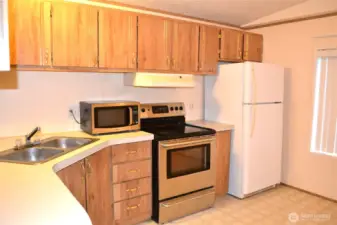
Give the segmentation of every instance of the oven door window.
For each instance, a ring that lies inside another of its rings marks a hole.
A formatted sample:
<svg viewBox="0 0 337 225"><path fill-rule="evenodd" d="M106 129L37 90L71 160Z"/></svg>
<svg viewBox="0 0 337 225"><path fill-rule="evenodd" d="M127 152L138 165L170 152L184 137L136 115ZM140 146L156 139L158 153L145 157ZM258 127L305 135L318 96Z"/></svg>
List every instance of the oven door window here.
<svg viewBox="0 0 337 225"><path fill-rule="evenodd" d="M103 107L98 107L94 109L95 121L95 128L110 128L121 127L126 126L130 124L130 111L128 107L113 107L109 108Z"/></svg>
<svg viewBox="0 0 337 225"><path fill-rule="evenodd" d="M205 171L210 169L210 144L202 145L170 150L167 151L167 177L168 179L177 177Z"/></svg>

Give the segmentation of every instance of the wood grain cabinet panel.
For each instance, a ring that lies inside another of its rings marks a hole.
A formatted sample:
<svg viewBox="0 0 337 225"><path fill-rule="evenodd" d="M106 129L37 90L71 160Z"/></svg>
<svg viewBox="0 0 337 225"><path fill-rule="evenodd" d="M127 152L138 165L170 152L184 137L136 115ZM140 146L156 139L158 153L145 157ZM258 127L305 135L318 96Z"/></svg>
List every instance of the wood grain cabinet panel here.
<svg viewBox="0 0 337 225"><path fill-rule="evenodd" d="M152 168L151 160L142 160L144 161L133 162L115 165L113 167L113 183L118 183L127 181L151 176L151 166Z"/></svg>
<svg viewBox="0 0 337 225"><path fill-rule="evenodd" d="M216 152L217 156L216 167L216 187L215 185L217 195L220 196L224 195L228 193L229 171L230 156L231 138L231 131L225 131L221 132L216 133L216 148L217 148Z"/></svg>
<svg viewBox="0 0 337 225"><path fill-rule="evenodd" d="M149 177L150 178L145 178L137 180L130 181L118 184L113 185L114 202L116 202L124 200L151 193L151 187L152 189L151 182L151 178Z"/></svg>
<svg viewBox="0 0 337 225"><path fill-rule="evenodd" d="M11 65L32 66L43 66L42 47L42 40L41 25L42 21L41 12L41 0L9 0L8 3L9 26L10 44L10 61Z"/></svg>
<svg viewBox="0 0 337 225"><path fill-rule="evenodd" d="M263 52L263 36L258 34L249 33L245 33L244 36L244 54L243 58L245 61L249 61L262 62Z"/></svg>
<svg viewBox="0 0 337 225"><path fill-rule="evenodd" d="M99 12L99 68L126 69L137 69L137 15L129 12L119 10L107 9L100 9Z"/></svg>
<svg viewBox="0 0 337 225"><path fill-rule="evenodd" d="M111 151L110 146L92 155L85 159L86 171L87 171L86 175L87 203L87 211L93 225L109 225L113 224L113 210L111 206L113 201L112 194L112 187L111 183L112 179Z"/></svg>
<svg viewBox="0 0 337 225"><path fill-rule="evenodd" d="M65 168L57 172L57 174L64 184L83 207L84 209L88 208L86 206L86 188L85 171L84 160L82 160Z"/></svg>
<svg viewBox="0 0 337 225"><path fill-rule="evenodd" d="M237 30L227 29L221 29L220 38L220 60L232 62L237 62L242 61L243 49L243 32Z"/></svg>
<svg viewBox="0 0 337 225"><path fill-rule="evenodd" d="M171 20L166 19L161 17L150 16L146 15L140 15L138 18L138 69L143 70L152 71L150 70L169 71L171 68L171 46L172 24Z"/></svg>
<svg viewBox="0 0 337 225"><path fill-rule="evenodd" d="M210 74L215 74L217 71L218 56L219 46L219 29L215 27L203 25L200 25L200 33L199 54L199 71L203 73Z"/></svg>
<svg viewBox="0 0 337 225"><path fill-rule="evenodd" d="M136 224L142 221L149 219L151 216L152 205L151 200L151 195L145 195L147 196L143 196L136 198L135 198L120 202L114 204L114 214L115 224L118 225L131 225Z"/></svg>
<svg viewBox="0 0 337 225"><path fill-rule="evenodd" d="M112 162L113 164L131 161L134 161L151 158L152 151L151 146L151 142L147 141L143 142L141 142L126 144L124 144L112 146Z"/></svg>
<svg viewBox="0 0 337 225"><path fill-rule="evenodd" d="M52 50L53 66L58 67L77 67L98 68L98 9L92 6L88 6L83 4L55 2L57 3L52 3Z"/></svg>
<svg viewBox="0 0 337 225"><path fill-rule="evenodd" d="M175 72L188 73L198 72L198 56L199 28L198 24L191 23L175 20L177 21L173 21L173 32L172 51L171 70Z"/></svg>

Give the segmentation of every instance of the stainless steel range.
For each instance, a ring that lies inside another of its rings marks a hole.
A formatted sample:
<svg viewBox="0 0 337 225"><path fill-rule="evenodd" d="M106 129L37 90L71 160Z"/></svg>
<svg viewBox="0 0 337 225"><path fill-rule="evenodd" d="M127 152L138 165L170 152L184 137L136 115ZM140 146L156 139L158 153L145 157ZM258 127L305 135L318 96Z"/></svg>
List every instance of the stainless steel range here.
<svg viewBox="0 0 337 225"><path fill-rule="evenodd" d="M215 199L215 192L214 188L215 182L215 131L210 129L193 126L185 124L185 109L183 103L167 103L163 104L145 104L141 105L141 130L155 134L155 138L153 142L153 209L152 218L159 223L165 223L173 220L202 210L213 206Z"/></svg>

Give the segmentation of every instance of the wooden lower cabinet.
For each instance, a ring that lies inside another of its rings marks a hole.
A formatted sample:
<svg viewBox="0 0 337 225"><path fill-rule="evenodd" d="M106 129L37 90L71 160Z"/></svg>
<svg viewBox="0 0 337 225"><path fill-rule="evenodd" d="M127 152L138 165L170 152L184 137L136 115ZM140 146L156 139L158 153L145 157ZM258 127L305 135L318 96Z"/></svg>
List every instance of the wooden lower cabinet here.
<svg viewBox="0 0 337 225"><path fill-rule="evenodd" d="M58 176L78 201L87 211L93 225L130 225L142 222L151 218L152 210L152 203L151 154L152 150L151 141L118 145L105 148L92 155L57 172ZM134 157L126 157L122 154L123 150L126 152L139 153ZM118 160L112 160L115 155ZM120 164L114 164L115 161Z"/></svg>
<svg viewBox="0 0 337 225"><path fill-rule="evenodd" d="M86 203L87 205L86 198L86 188L85 173L84 160L82 160L58 172L57 173L57 174L62 181L69 190L77 200L83 207L85 209L87 208Z"/></svg>
<svg viewBox="0 0 337 225"><path fill-rule="evenodd" d="M218 132L216 135L216 152L217 156L216 167L216 195L219 196L225 195L228 193L229 173L230 154L231 142L231 131L221 131L223 132Z"/></svg>
<svg viewBox="0 0 337 225"><path fill-rule="evenodd" d="M114 204L114 213L115 225L133 225L148 219L151 217L152 209L152 199L151 195L147 195L135 198L134 198L120 202Z"/></svg>

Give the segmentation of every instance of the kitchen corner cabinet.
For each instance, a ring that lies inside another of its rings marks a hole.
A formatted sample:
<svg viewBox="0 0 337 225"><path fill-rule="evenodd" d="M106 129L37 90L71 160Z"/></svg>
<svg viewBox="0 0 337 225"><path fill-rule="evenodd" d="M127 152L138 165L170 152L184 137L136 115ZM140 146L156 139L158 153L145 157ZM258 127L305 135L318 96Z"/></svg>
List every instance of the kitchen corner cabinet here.
<svg viewBox="0 0 337 225"><path fill-rule="evenodd" d="M43 66L43 57L41 56L42 44L41 21L42 23L41 12L41 0L9 0L8 3L9 26L10 46L10 65L35 66Z"/></svg>
<svg viewBox="0 0 337 225"><path fill-rule="evenodd" d="M199 48L199 72L207 74L215 74L217 71L218 56L219 44L219 38L218 40L219 33L219 29L215 27L203 25L200 25L200 36L199 41L200 39Z"/></svg>
<svg viewBox="0 0 337 225"><path fill-rule="evenodd" d="M59 177L68 188L74 196L87 211L90 218L93 224L94 225L113 224L113 209L111 206L112 201L111 168L111 148L108 147L79 162L76 163L56 173Z"/></svg>
<svg viewBox="0 0 337 225"><path fill-rule="evenodd" d="M51 18L52 58L52 65L55 67L75 67L98 68L98 37L97 33L98 29L98 8L82 4L73 3L53 2L51 5Z"/></svg>
<svg viewBox="0 0 337 225"><path fill-rule="evenodd" d="M263 36L259 34L249 33L245 33L244 36L244 51L243 58L245 61L249 61L262 62L263 52Z"/></svg>
<svg viewBox="0 0 337 225"><path fill-rule="evenodd" d="M220 30L220 49L219 60L224 61L234 62L238 62L242 61L243 47L243 32L242 32L238 30L227 29L225 28Z"/></svg>
<svg viewBox="0 0 337 225"><path fill-rule="evenodd" d="M126 11L100 8L99 13L99 68L124 69L137 69L137 15Z"/></svg>
<svg viewBox="0 0 337 225"><path fill-rule="evenodd" d="M151 16L147 15L140 15L138 18L138 69L150 71L154 70L165 71L169 71L171 67L171 46L172 24L170 20L160 17Z"/></svg>
<svg viewBox="0 0 337 225"><path fill-rule="evenodd" d="M216 185L215 187L217 196L222 196L228 194L229 174L230 155L231 141L231 131L223 131L221 132L217 132L216 137L216 152L217 156L216 169Z"/></svg>

